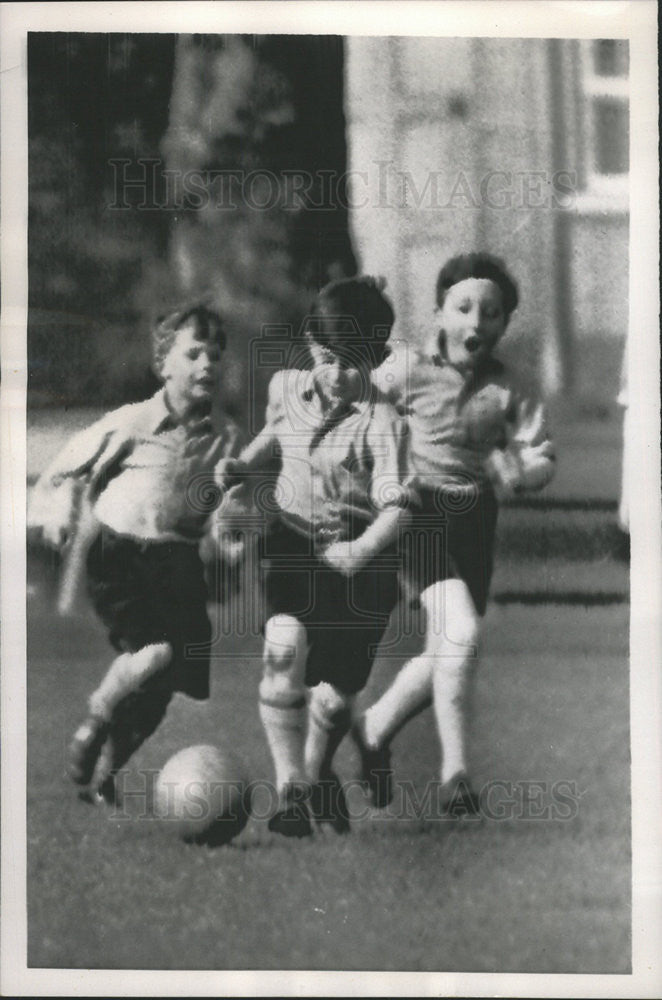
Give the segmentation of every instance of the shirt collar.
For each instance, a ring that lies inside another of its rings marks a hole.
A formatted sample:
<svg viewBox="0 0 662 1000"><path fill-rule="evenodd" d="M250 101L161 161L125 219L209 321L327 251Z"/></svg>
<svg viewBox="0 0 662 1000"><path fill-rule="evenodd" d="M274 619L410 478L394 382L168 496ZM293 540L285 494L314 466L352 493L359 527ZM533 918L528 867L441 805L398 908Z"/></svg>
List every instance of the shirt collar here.
<svg viewBox="0 0 662 1000"><path fill-rule="evenodd" d="M432 364L440 368L446 368L454 370L466 381L478 381L485 376L492 374L500 374L503 370L503 363L493 356L489 356L480 364L476 368L470 369L463 373L449 362L440 351L430 356Z"/></svg>
<svg viewBox="0 0 662 1000"><path fill-rule="evenodd" d="M149 426L152 433L156 433L163 430L180 426L185 426L190 422L173 412L168 403L165 387L162 387L151 399ZM208 419L213 424L212 408L208 413L193 415L191 423L196 423Z"/></svg>
<svg viewBox="0 0 662 1000"><path fill-rule="evenodd" d="M312 371L303 371L303 383L301 391L301 395L304 401L318 414L320 421L324 421L329 414L323 410L319 393L313 375ZM375 388L371 384L371 400L356 400L339 406L335 414L345 416L358 413L363 410L375 397Z"/></svg>

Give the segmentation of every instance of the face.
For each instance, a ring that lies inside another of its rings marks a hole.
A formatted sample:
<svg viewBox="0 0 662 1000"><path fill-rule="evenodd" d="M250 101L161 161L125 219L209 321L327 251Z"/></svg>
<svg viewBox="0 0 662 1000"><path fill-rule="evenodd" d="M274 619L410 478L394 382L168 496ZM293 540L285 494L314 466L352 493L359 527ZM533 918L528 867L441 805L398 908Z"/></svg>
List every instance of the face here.
<svg viewBox="0 0 662 1000"><path fill-rule="evenodd" d="M490 354L505 331L508 321L504 311L501 289L494 281L481 278L467 278L453 285L447 292L442 306L436 310L440 336L445 340L446 357L449 363L462 370L473 369Z"/></svg>
<svg viewBox="0 0 662 1000"><path fill-rule="evenodd" d="M199 402L209 400L218 387L221 370L221 349L217 342L199 339L196 321L191 321L178 330L172 346L163 363L162 374L167 386L171 399L186 402Z"/></svg>
<svg viewBox="0 0 662 1000"><path fill-rule="evenodd" d="M337 405L351 401L357 398L360 393L362 379L361 374L354 361L351 357L343 357L309 339L309 349L313 364L313 374L318 391L325 402L331 405Z"/></svg>

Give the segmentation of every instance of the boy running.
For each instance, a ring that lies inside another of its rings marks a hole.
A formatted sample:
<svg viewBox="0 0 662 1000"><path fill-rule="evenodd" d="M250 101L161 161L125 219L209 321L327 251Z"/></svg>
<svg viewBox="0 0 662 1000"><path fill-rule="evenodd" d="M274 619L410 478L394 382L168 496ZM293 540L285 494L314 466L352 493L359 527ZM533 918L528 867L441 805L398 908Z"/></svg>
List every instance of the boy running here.
<svg viewBox="0 0 662 1000"><path fill-rule="evenodd" d="M92 525L86 561L88 590L95 610L108 629L111 643L119 653L90 699L88 717L74 735L69 751L68 772L75 783L92 788L83 795L91 801L115 800L115 774L161 722L173 693L178 690L198 700L209 697L209 649L211 629L206 609L207 592L198 548L210 514L209 491L218 461L239 451L238 427L211 405L218 388L225 337L221 316L199 304L173 312L158 323L152 332L154 368L165 385L150 399L116 409L73 438L37 482L29 521L41 529L45 540L59 547L86 521ZM93 516L81 517L86 508Z"/></svg>
<svg viewBox="0 0 662 1000"><path fill-rule="evenodd" d="M468 688L490 584L497 504L490 479L495 478L508 490L539 489L548 483L554 473L554 456L541 403L520 388L492 353L503 335L518 301L517 288L500 261L486 254L469 254L451 258L438 273L435 341L429 353L398 346L375 374L375 381L407 417L409 429L408 473L414 478L420 502L414 507L413 524L405 550L405 575L418 593L427 618L424 653L407 662L385 694L358 719L355 734L362 754L364 770L390 772L389 742L406 722L429 704L433 704L442 752L440 801L455 811L476 812L479 804L468 779L465 727ZM385 807L393 796L390 782L384 781L374 803Z"/></svg>
<svg viewBox="0 0 662 1000"><path fill-rule="evenodd" d="M366 684L380 640L398 596L397 541L408 501L404 481L405 425L391 405L380 399L371 384L370 373L383 359L383 342L393 325L393 310L372 278L333 281L319 293L304 336L312 370L287 370L276 373L270 384L266 427L241 455L243 471L263 469L275 452L279 468L275 491L277 511L265 539L267 615L264 631L263 676L259 691L260 714L275 767L279 803L268 827L287 836L303 836L311 832L311 818L344 832L349 826L345 801L331 766L334 753L350 725L353 698Z"/></svg>

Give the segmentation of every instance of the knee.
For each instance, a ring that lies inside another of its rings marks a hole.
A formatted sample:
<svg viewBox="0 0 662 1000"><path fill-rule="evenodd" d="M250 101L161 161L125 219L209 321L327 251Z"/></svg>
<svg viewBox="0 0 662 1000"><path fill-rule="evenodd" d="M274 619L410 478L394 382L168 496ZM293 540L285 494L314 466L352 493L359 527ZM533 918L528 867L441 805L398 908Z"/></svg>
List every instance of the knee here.
<svg viewBox="0 0 662 1000"><path fill-rule="evenodd" d="M118 662L122 661L122 669L130 679L134 688L139 688L147 681L154 677L162 674L171 664L173 657L173 648L169 642L146 645L134 653L130 653L118 658Z"/></svg>
<svg viewBox="0 0 662 1000"><path fill-rule="evenodd" d="M265 637L263 657L263 677L260 687L260 697L264 700L280 700L302 694L305 686L305 670L307 649L306 632L304 626L291 616L279 615L269 620L265 627Z"/></svg>
<svg viewBox="0 0 662 1000"><path fill-rule="evenodd" d="M310 713L323 728L329 730L348 730L350 725L353 697L340 691L328 682L321 682L312 690L310 704Z"/></svg>
<svg viewBox="0 0 662 1000"><path fill-rule="evenodd" d="M453 579L431 587L422 594L421 599L426 615L426 654L442 660L460 657L472 658L476 657L480 628L480 619L468 589L463 581Z"/></svg>
<svg viewBox="0 0 662 1000"><path fill-rule="evenodd" d="M289 672L298 667L305 659L307 645L305 628L295 617L284 615L279 615L269 619L265 627L265 636L263 660L265 673L276 673Z"/></svg>

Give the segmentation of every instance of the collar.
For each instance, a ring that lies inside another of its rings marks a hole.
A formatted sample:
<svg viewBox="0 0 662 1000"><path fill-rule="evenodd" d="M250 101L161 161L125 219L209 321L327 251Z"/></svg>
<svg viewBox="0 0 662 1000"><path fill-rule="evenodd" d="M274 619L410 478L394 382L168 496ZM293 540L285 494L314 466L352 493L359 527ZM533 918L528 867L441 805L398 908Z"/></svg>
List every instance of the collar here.
<svg viewBox="0 0 662 1000"><path fill-rule="evenodd" d="M301 395L304 401L309 404L317 411L320 421L332 420L334 424L343 419L348 415L358 413L363 407L361 401L357 400L342 403L334 411L324 411L322 404L321 397L314 378L313 372L305 370ZM374 395L374 390L371 386L371 399L363 402L371 402Z"/></svg>
<svg viewBox="0 0 662 1000"><path fill-rule="evenodd" d="M489 375L495 375L500 374L504 371L504 367L503 363L493 356L488 356L484 361L474 368L463 373L444 358L440 352L431 355L431 361L434 366L441 368L450 368L457 372L465 381L477 381Z"/></svg>
<svg viewBox="0 0 662 1000"><path fill-rule="evenodd" d="M196 424L206 420L212 421L212 408L205 408L204 412L193 412L185 417L178 416L170 407L167 396L165 387L162 387L151 399L149 426L151 432L156 433L162 430L175 428L181 425Z"/></svg>

